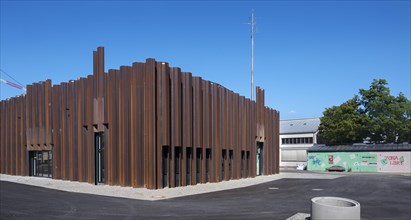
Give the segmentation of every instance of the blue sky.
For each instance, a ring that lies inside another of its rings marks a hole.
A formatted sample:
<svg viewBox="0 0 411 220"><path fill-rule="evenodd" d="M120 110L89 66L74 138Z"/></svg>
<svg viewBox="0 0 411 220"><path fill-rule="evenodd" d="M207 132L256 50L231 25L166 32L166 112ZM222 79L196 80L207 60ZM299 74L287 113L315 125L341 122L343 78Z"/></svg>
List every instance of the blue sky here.
<svg viewBox="0 0 411 220"><path fill-rule="evenodd" d="M5 1L1 0L0 53L1 69L24 85L49 78L56 84L87 75L92 73L92 51L98 46L104 46L106 69L115 68L151 57L216 83L247 97L251 94L250 85L251 47L249 18L254 8L258 28L255 37L255 84L265 89L266 105L279 110L282 119L322 116L325 108L340 104L357 94L360 88L368 88L374 78L386 78L393 95L403 92L410 100L411 75L410 64L410 1L84 1ZM22 94L22 92L14 88L0 83L0 100ZM0 78L12 81L7 75L1 73Z"/></svg>

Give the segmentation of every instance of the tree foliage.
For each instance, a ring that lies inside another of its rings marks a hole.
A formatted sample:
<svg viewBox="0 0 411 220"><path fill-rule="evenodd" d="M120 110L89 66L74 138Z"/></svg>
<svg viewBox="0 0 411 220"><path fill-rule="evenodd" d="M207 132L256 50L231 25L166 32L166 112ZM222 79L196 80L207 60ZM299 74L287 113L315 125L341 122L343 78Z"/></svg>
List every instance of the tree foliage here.
<svg viewBox="0 0 411 220"><path fill-rule="evenodd" d="M382 79L372 81L369 90L359 89L359 95L356 95L351 99L338 106L333 106L325 110L321 119L321 123L319 129L319 142L332 145L339 144L349 144L367 141L373 143L410 142L411 138L411 103L401 92L397 97L391 96L387 81Z"/></svg>

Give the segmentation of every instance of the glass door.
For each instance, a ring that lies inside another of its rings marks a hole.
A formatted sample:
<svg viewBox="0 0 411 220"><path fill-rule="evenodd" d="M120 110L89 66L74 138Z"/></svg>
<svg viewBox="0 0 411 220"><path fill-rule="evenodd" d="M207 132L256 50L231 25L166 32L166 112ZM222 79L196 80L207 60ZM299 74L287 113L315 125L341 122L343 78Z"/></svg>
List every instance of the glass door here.
<svg viewBox="0 0 411 220"><path fill-rule="evenodd" d="M30 151L29 154L29 159L30 163L29 167L30 171L29 175L32 176L46 177L51 178L52 176L52 151Z"/></svg>
<svg viewBox="0 0 411 220"><path fill-rule="evenodd" d="M98 132L100 133L95 133L95 184L104 183L105 172L104 159L104 132Z"/></svg>

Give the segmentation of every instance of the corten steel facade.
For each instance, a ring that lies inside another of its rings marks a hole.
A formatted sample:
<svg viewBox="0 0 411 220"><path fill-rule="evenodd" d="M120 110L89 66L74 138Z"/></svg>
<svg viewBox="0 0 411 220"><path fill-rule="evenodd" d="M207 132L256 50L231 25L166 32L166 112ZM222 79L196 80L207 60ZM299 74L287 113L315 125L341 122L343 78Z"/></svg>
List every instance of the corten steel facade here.
<svg viewBox="0 0 411 220"><path fill-rule="evenodd" d="M264 90L256 87L256 101L252 101L219 85L198 77L193 77L191 73L181 72L180 68L172 68L166 63L148 59L143 63L136 62L129 66L121 66L119 70L111 69L104 73L104 48L100 47L93 54L93 75L53 86L50 80L26 86L28 94L0 101L0 120L1 124L0 137L0 170L3 174L48 176L57 179L125 186L154 188L172 187L250 177L262 174L266 175L279 173L279 112L264 106Z"/></svg>

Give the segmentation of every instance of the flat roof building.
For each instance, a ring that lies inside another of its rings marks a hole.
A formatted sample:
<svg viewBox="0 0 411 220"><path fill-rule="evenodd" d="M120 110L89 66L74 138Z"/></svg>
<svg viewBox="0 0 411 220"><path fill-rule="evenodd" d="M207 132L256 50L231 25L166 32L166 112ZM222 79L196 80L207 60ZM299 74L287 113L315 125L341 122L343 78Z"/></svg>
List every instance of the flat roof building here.
<svg viewBox="0 0 411 220"><path fill-rule="evenodd" d="M318 128L320 124L320 118L303 118L301 119L295 119L281 120L280 123L280 162L280 167L295 167L299 164L303 164L306 165L307 161L307 149L313 146L317 141Z"/></svg>
<svg viewBox="0 0 411 220"><path fill-rule="evenodd" d="M145 63L136 62L129 66L122 66L118 69L104 70L104 48L100 47L93 53L93 75L55 85L48 80L27 86L27 94L0 101L0 170L2 174L39 176L98 184L144 187L151 189L182 186L279 173L279 112L264 105L264 91L257 86L255 102L217 84L195 76L178 68L170 67L168 63L147 59Z"/></svg>

